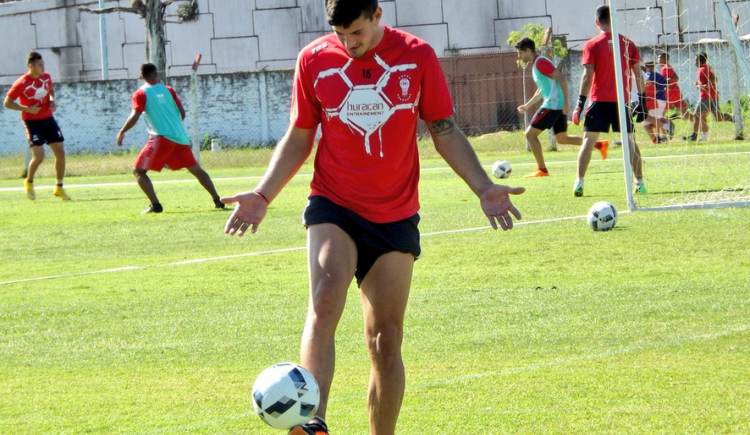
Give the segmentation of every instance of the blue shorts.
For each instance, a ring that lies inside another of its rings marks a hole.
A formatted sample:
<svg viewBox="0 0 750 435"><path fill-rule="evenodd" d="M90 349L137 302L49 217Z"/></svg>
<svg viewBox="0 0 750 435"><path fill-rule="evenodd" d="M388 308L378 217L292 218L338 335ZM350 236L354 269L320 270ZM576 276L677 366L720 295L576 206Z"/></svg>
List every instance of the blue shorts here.
<svg viewBox="0 0 750 435"><path fill-rule="evenodd" d="M49 118L40 120L25 120L23 121L25 125L30 146L41 146L45 144L64 142L64 138L60 129L53 116Z"/></svg>
<svg viewBox="0 0 750 435"><path fill-rule="evenodd" d="M417 259L421 253L419 227L420 215L416 214L404 220L387 223L375 223L367 220L359 215L344 207L340 206L321 196L311 196L308 200L308 204L303 213L303 224L306 228L311 225L327 223L336 225L349 235L354 242L357 249L357 263L355 271L358 286L360 286L366 275L379 257L384 254L395 251L410 253Z"/></svg>

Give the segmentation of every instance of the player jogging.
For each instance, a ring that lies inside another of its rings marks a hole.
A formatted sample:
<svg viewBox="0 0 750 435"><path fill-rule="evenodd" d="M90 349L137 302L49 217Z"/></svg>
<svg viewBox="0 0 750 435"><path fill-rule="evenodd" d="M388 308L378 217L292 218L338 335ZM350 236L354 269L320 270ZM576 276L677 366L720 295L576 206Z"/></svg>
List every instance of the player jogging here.
<svg viewBox="0 0 750 435"><path fill-rule="evenodd" d="M552 128L558 143L563 144L581 145L583 140L580 136L571 136L567 134L568 121L567 116L569 109L569 95L567 81L563 75L557 70L550 59L536 53L534 41L526 36L515 45L519 57L523 62L532 64L532 77L538 89L529 101L518 107L518 111L523 114L532 106L542 99L543 101L540 108L534 115L530 124L525 134L537 163L538 169L523 178L544 177L549 175L544 159L541 143L539 139L540 132ZM598 141L595 146L601 153L602 159L606 159L608 142L604 141Z"/></svg>
<svg viewBox="0 0 750 435"><path fill-rule="evenodd" d="M142 213L160 213L164 210L157 197L147 171L154 170L158 172L168 165L171 170L186 168L210 194L213 199L215 207L221 209L225 207L215 189L210 177L195 160L190 147L190 141L182 123L186 113L177 95L171 87L158 83L158 74L155 64L147 63L141 66L141 79L146 83L132 95L132 112L117 135L117 145L122 146L126 132L136 125L141 115L144 113L150 138L136 159L133 172L139 185L150 201L150 205Z"/></svg>
<svg viewBox="0 0 750 435"><path fill-rule="evenodd" d="M64 200L71 200L63 188L63 180L65 173L66 160L63 135L53 116L57 109L53 84L50 75L45 72L44 61L41 55L36 52L30 52L27 57L28 72L15 81L5 98L4 107L22 112L21 117L26 129L32 156L27 169L27 174L24 184L26 195L32 201L36 199L35 191L33 186L34 176L43 160L45 155L43 145L47 143L55 156L56 185L52 194Z"/></svg>
<svg viewBox="0 0 750 435"><path fill-rule="evenodd" d="M655 63L647 60L644 64L644 74L643 79L645 84L646 106L648 111L643 126L653 143L662 143L667 141L666 137L660 134L665 126L664 114L667 104L667 97L666 93L667 87L667 79L662 75L655 71Z"/></svg>
<svg viewBox="0 0 750 435"><path fill-rule="evenodd" d="M407 33L380 25L382 11L376 0L326 0L326 11L333 33L315 40L299 53L295 74L289 129L277 145L267 171L255 190L222 199L227 204L238 203L224 230L230 235L256 231L266 214L269 205L310 155L319 125L322 133L316 151L312 190L303 217L307 237L310 297L301 346L301 365L309 370L319 382L321 399L317 415L308 424L291 429L293 435L328 435L325 419L334 370L336 330L344 308L349 285L355 277L363 304L365 339L371 363L368 403L370 435L394 435L405 388L405 371L401 353L405 314L415 259L420 255L418 183L420 171L416 138L418 117L425 121L438 152L479 198L480 206L494 228L510 229L521 216L508 197L525 189L494 185L480 164L472 148L453 120L453 103L437 55L427 43Z"/></svg>
<svg viewBox="0 0 750 435"><path fill-rule="evenodd" d="M596 25L602 30L599 35L587 41L584 46L582 61L584 68L580 86L579 99L573 114L573 123L579 124L581 116L584 116L584 140L578 156L578 176L574 189L574 196L583 197L584 179L591 157L591 149L598 139L600 133L608 133L611 127L612 131L620 132L619 113L618 109L614 61L612 51L612 38L610 22L610 11L608 6L601 6L596 9ZM622 71L620 71L625 90L631 89L631 77L635 77L639 100L636 111L640 118L645 116L645 100L643 79L639 68L640 56L638 49L634 42L619 34L619 43L621 51ZM630 147L631 163L636 180L636 193L642 194L647 193L643 179L642 162L640 150L635 140L634 127L631 116L626 117L626 126ZM584 107L590 91L591 104L584 113ZM629 92L624 92L626 105L630 97Z"/></svg>
<svg viewBox="0 0 750 435"><path fill-rule="evenodd" d="M699 90L700 96L700 101L693 116L694 118L693 133L689 136L683 138L688 141L707 141L707 133L709 129L707 122L707 118L709 113L713 114L715 120L718 122L724 121L731 122L733 117L720 111L716 76L713 70L707 63L707 53L701 52L695 56L695 65L698 69L695 85ZM698 131L701 131L701 135L698 139Z"/></svg>

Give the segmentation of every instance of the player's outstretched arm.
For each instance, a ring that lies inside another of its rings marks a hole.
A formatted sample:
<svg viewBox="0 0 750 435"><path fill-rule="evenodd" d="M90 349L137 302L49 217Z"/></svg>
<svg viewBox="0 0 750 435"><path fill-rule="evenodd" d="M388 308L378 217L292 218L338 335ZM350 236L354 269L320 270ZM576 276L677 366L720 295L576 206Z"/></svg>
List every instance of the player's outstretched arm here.
<svg viewBox="0 0 750 435"><path fill-rule="evenodd" d="M242 236L249 230L254 234L265 216L268 206L309 157L313 146L316 129L306 129L290 126L286 134L278 143L265 174L261 181L253 191L245 192L230 197L220 198L224 204L236 204L235 209L225 225L225 234Z"/></svg>
<svg viewBox="0 0 750 435"><path fill-rule="evenodd" d="M473 149L465 136L455 124L452 117L433 122L426 122L437 150L451 167L467 184L479 198L482 209L494 229L500 227L504 230L513 229L513 217L520 220L522 218L521 214L512 203L509 196L521 194L526 190L522 187L512 188L508 186L494 184L482 167Z"/></svg>

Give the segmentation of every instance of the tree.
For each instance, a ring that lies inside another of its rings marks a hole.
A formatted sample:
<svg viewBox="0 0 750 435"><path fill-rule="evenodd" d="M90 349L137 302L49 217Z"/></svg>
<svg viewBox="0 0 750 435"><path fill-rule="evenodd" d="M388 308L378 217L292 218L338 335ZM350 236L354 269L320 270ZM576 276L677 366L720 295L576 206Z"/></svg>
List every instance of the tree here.
<svg viewBox="0 0 750 435"><path fill-rule="evenodd" d="M543 48L542 43L545 35L545 31L542 24L527 24L522 27L522 30L510 32L507 42L508 45L513 46L524 37L528 37L534 41L538 50L547 50L543 54L550 57L555 57L561 59L568 55L568 51L564 46L562 42L558 39L551 38L551 47L548 45ZM516 62L520 67L524 67L523 61L519 60Z"/></svg>
<svg viewBox="0 0 750 435"><path fill-rule="evenodd" d="M197 0L131 0L131 7L116 6L112 7L93 9L83 6L78 7L79 11L97 14L103 14L117 12L134 13L145 20L146 32L146 56L156 67L161 74L166 70L166 41L164 35L165 24L168 22L165 18L166 7L176 2L187 2L178 8L177 15L180 22L184 22L197 20L199 12Z"/></svg>

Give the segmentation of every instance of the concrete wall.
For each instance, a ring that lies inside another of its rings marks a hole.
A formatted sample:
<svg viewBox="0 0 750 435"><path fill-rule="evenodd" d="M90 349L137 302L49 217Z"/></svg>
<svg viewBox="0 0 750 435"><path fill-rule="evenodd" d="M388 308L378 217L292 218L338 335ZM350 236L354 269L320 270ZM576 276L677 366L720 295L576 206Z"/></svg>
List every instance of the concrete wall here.
<svg viewBox="0 0 750 435"><path fill-rule="evenodd" d="M192 116L197 111L199 118L199 136L220 137L227 146L265 145L274 142L284 134L288 125L288 114L291 98L292 70L275 70L198 76L197 110L192 103L189 77L172 77L167 80L167 84L172 85L183 103L188 116L184 122L189 134L192 134ZM55 115L66 139L66 149L68 153L106 153L116 150L116 134L130 113L132 93L142 84L132 79L59 83L55 87L59 108ZM24 128L20 119L20 112L0 109L0 155L25 153L28 146ZM149 137L142 119L126 136L126 146L140 148ZM7 94L8 86L0 86L0 91Z"/></svg>
<svg viewBox="0 0 750 435"><path fill-rule="evenodd" d="M325 21L324 0L198 0L201 15L197 21L183 24L171 23L166 27L168 73L173 76L187 74L196 53L204 54L200 73L207 74L293 67L296 55L301 47L330 30ZM583 42L598 32L593 19L595 7L605 4L605 0L529 0L519 1L497 0L380 0L385 25L402 28L428 41L440 53L450 52L473 53L509 49L506 43L508 33L530 22L552 27L555 34L566 38L569 47L580 49ZM21 2L0 4L0 40L13 42L0 45L0 84L8 84L25 71L24 58L31 49L42 52L50 72L56 81L77 81L101 78L101 63L98 15L79 12L76 6L98 7L96 0L31 0ZM688 42L707 37L725 37L722 24L715 19L716 0L619 0L618 9L627 10L628 17L621 30L642 45L662 43ZM139 64L145 61L145 31L143 21L133 14L121 12L106 15L110 78L137 78ZM750 2L743 0L727 0L731 8L743 18L739 34L750 34ZM108 0L104 6L130 6L130 0ZM176 21L175 11L180 3L174 3L167 9L169 20ZM677 3L683 4L682 14L677 13ZM678 29L682 30L682 42L675 34Z"/></svg>

